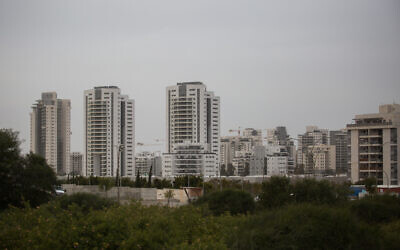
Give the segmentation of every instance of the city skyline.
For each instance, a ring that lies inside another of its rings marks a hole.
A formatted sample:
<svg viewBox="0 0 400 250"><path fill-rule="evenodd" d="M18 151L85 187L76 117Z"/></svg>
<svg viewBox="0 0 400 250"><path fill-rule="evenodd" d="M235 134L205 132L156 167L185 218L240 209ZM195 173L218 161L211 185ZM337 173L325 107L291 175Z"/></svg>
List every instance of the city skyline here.
<svg viewBox="0 0 400 250"><path fill-rule="evenodd" d="M105 1L69 1L63 4L59 1L5 1L0 2L0 30L2 37L0 48L0 80L3 90L0 94L0 127L13 129L20 132L23 152L29 152L29 116L30 106L42 92L54 91L64 98L71 100L71 151L83 152L83 90L102 85L115 85L136 101L136 142L153 143L155 139L165 140L165 87L177 82L201 81L221 97L221 135L228 135L228 131L239 127L268 128L286 126L289 134L294 137L302 133L308 124L331 130L343 128L358 114L376 112L379 104L399 102L400 84L400 18L398 1L377 2L373 1L299 1L294 3L282 1L257 1L249 3L231 1L182 3L177 1L144 3L119 1L109 4Z"/></svg>

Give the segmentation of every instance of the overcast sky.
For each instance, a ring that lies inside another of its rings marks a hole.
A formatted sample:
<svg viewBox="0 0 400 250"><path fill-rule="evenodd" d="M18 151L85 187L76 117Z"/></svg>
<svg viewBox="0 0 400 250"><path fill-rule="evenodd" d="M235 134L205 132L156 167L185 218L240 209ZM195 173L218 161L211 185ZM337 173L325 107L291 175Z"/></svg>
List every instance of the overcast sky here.
<svg viewBox="0 0 400 250"><path fill-rule="evenodd" d="M292 136L303 133L306 125L316 125L323 128L339 129L351 122L355 114L377 112L379 104L400 102L400 1L352 0L278 1L190 0L129 1L107 0L46 0L0 0L0 127L17 130L24 141L22 147L25 152L29 150L29 113L32 105L44 91L56 91L59 98L71 99L72 151L83 151L83 91L99 85L115 85L136 101L136 137L138 142L153 143L156 138L165 138L165 87L184 81L202 81L210 91L221 97L221 135L228 135L228 130L240 127L271 128L281 125L286 126Z"/></svg>

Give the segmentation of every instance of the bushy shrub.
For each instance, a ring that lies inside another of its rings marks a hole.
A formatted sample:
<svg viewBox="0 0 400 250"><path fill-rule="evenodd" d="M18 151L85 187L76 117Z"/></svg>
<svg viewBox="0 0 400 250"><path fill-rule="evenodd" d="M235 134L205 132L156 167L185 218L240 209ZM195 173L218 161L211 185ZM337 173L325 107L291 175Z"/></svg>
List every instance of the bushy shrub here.
<svg viewBox="0 0 400 250"><path fill-rule="evenodd" d="M389 222L400 218L400 199L396 197L389 195L371 195L363 198L359 200L354 201L350 204L350 208L353 213L358 217L363 220L369 223L380 223Z"/></svg>
<svg viewBox="0 0 400 250"><path fill-rule="evenodd" d="M303 203L307 202L317 204L327 204L331 205L333 204L337 204L341 202L347 201L350 190L347 184L337 184L324 180L319 181L314 179L303 179L295 182L292 186L292 195L296 203Z"/></svg>
<svg viewBox="0 0 400 250"><path fill-rule="evenodd" d="M381 227L381 236L382 234L385 249L390 250L392 249L395 250L399 249L400 243L400 220L395 220Z"/></svg>
<svg viewBox="0 0 400 250"><path fill-rule="evenodd" d="M379 242L377 239L376 230L372 230L356 220L352 216L347 210L325 206L319 206L307 204L301 204L297 205L292 205L276 210L266 210L261 213L251 217L243 223L239 230L238 235L234 235L229 242L233 244L229 247L241 249L375 249L379 248Z"/></svg>
<svg viewBox="0 0 400 250"><path fill-rule="evenodd" d="M103 198L93 194L83 193L75 193L77 194L68 195L64 195L57 199L62 209L68 209L71 205L75 204L79 207L80 207L83 212L88 212L91 210L101 210L101 209L110 207L116 204L115 202L109 199Z"/></svg>
<svg viewBox="0 0 400 250"><path fill-rule="evenodd" d="M208 208L212 211L214 215L220 215L226 212L228 212L233 215L240 214L245 214L254 211L255 207L255 203L253 197L249 193L238 190L225 190L220 192L214 192L203 197L199 199L199 200L195 203L199 205L203 204L207 204Z"/></svg>
<svg viewBox="0 0 400 250"><path fill-rule="evenodd" d="M279 207L293 202L291 194L291 190L290 179L286 177L281 177L273 176L267 181L262 183L262 191L259 197L259 204L265 208L270 208Z"/></svg>
<svg viewBox="0 0 400 250"><path fill-rule="evenodd" d="M347 201L350 190L347 184L335 184L325 180L320 181L313 179L304 179L298 180L293 183L291 183L289 178L285 177L279 177L273 176L270 180L263 183L262 191L259 197L260 198L259 203L263 208L275 208L290 204L297 203L329 204L331 205L336 204L336 205Z"/></svg>
<svg viewBox="0 0 400 250"><path fill-rule="evenodd" d="M226 216L220 221L211 216L203 216L202 209L191 206L172 208L154 206L150 207L143 207L137 203L123 206L114 206L104 210L96 210L86 214L80 212L79 207L73 205L66 210L62 209L58 203L54 202L43 206L38 209L10 209L0 215L0 249L62 249L71 248L94 249L108 248L115 249L119 248L124 249L227 249L226 244L227 235L235 233L236 219L230 216Z"/></svg>

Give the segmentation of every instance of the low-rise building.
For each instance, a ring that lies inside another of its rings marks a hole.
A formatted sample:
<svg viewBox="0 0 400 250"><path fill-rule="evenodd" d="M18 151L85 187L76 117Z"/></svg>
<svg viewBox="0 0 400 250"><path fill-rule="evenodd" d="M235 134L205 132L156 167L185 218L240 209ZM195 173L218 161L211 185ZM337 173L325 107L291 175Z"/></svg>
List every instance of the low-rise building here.
<svg viewBox="0 0 400 250"><path fill-rule="evenodd" d="M319 144L321 145L317 145L309 146L308 148L309 156L306 160L308 166L312 166L313 173L316 174L334 174L336 171L336 146L334 145L325 145Z"/></svg>
<svg viewBox="0 0 400 250"><path fill-rule="evenodd" d="M289 174L289 166L291 159L287 150L287 146L275 145L268 145L266 148L267 170L267 175L270 176L285 176Z"/></svg>
<svg viewBox="0 0 400 250"><path fill-rule="evenodd" d="M234 175L237 176L246 176L250 174L250 159L252 155L252 151L237 151L235 154L235 156L232 161L232 165L234 170Z"/></svg>
<svg viewBox="0 0 400 250"><path fill-rule="evenodd" d="M162 177L173 177L187 175L191 175L212 177L216 177L218 174L218 159L216 154L209 152L206 148L204 144L200 143L196 143L184 142L186 143L176 144L173 147L173 153L163 153L163 164Z"/></svg>
<svg viewBox="0 0 400 250"><path fill-rule="evenodd" d="M70 154L70 173L67 174L74 175L82 175L83 165L83 154L79 152L74 152Z"/></svg>
<svg viewBox="0 0 400 250"><path fill-rule="evenodd" d="M161 156L154 153L148 152L142 152L135 155L135 174L139 173L140 176L148 176L151 168L151 171L153 176L161 176L162 174L161 167L162 169L162 163Z"/></svg>

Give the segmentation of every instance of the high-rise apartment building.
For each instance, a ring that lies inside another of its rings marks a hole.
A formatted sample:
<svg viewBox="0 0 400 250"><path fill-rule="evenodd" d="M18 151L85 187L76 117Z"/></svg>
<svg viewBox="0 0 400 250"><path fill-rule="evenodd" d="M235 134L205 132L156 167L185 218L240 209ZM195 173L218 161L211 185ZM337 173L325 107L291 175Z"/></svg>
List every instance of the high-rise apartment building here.
<svg viewBox="0 0 400 250"><path fill-rule="evenodd" d="M32 107L32 111L30 114L31 121L30 132L30 148L31 152L38 154L45 158L50 167L54 170L57 175L64 175L70 173L70 137L71 133L70 128L70 108L71 110L70 100L64 99L57 99L57 94L54 92L42 93L42 99L37 101Z"/></svg>
<svg viewBox="0 0 400 250"><path fill-rule="evenodd" d="M398 185L400 177L400 162L398 158L400 154L400 106L399 104L379 105L379 113L371 114L356 115L354 119L354 124L348 124L347 129L350 133L350 157L349 161L351 166L351 179L353 183L364 179L368 177L376 177L378 184L389 185Z"/></svg>
<svg viewBox="0 0 400 250"><path fill-rule="evenodd" d="M70 155L70 170L69 174L72 175L82 175L83 165L83 154L79 152L72 152Z"/></svg>
<svg viewBox="0 0 400 250"><path fill-rule="evenodd" d="M89 176L116 176L118 171L121 176L135 176L134 168L135 156L135 125L134 100L125 95L121 95L120 89L115 86L103 86L84 91L85 150L85 164L84 175Z"/></svg>
<svg viewBox="0 0 400 250"><path fill-rule="evenodd" d="M167 154L174 154L176 149L184 150L177 145L183 144L189 147L200 147L199 151L206 153L211 153L215 154L216 171L213 175L218 175L218 168L220 125L220 98L215 96L213 92L207 91L206 86L200 82L183 82L173 86L166 87L166 119L167 135L166 146ZM183 169L192 167L189 165L180 164L179 169L173 169L171 173L188 174L192 172L187 172ZM172 164L173 168L178 167L176 164ZM192 146L187 144L193 144Z"/></svg>

